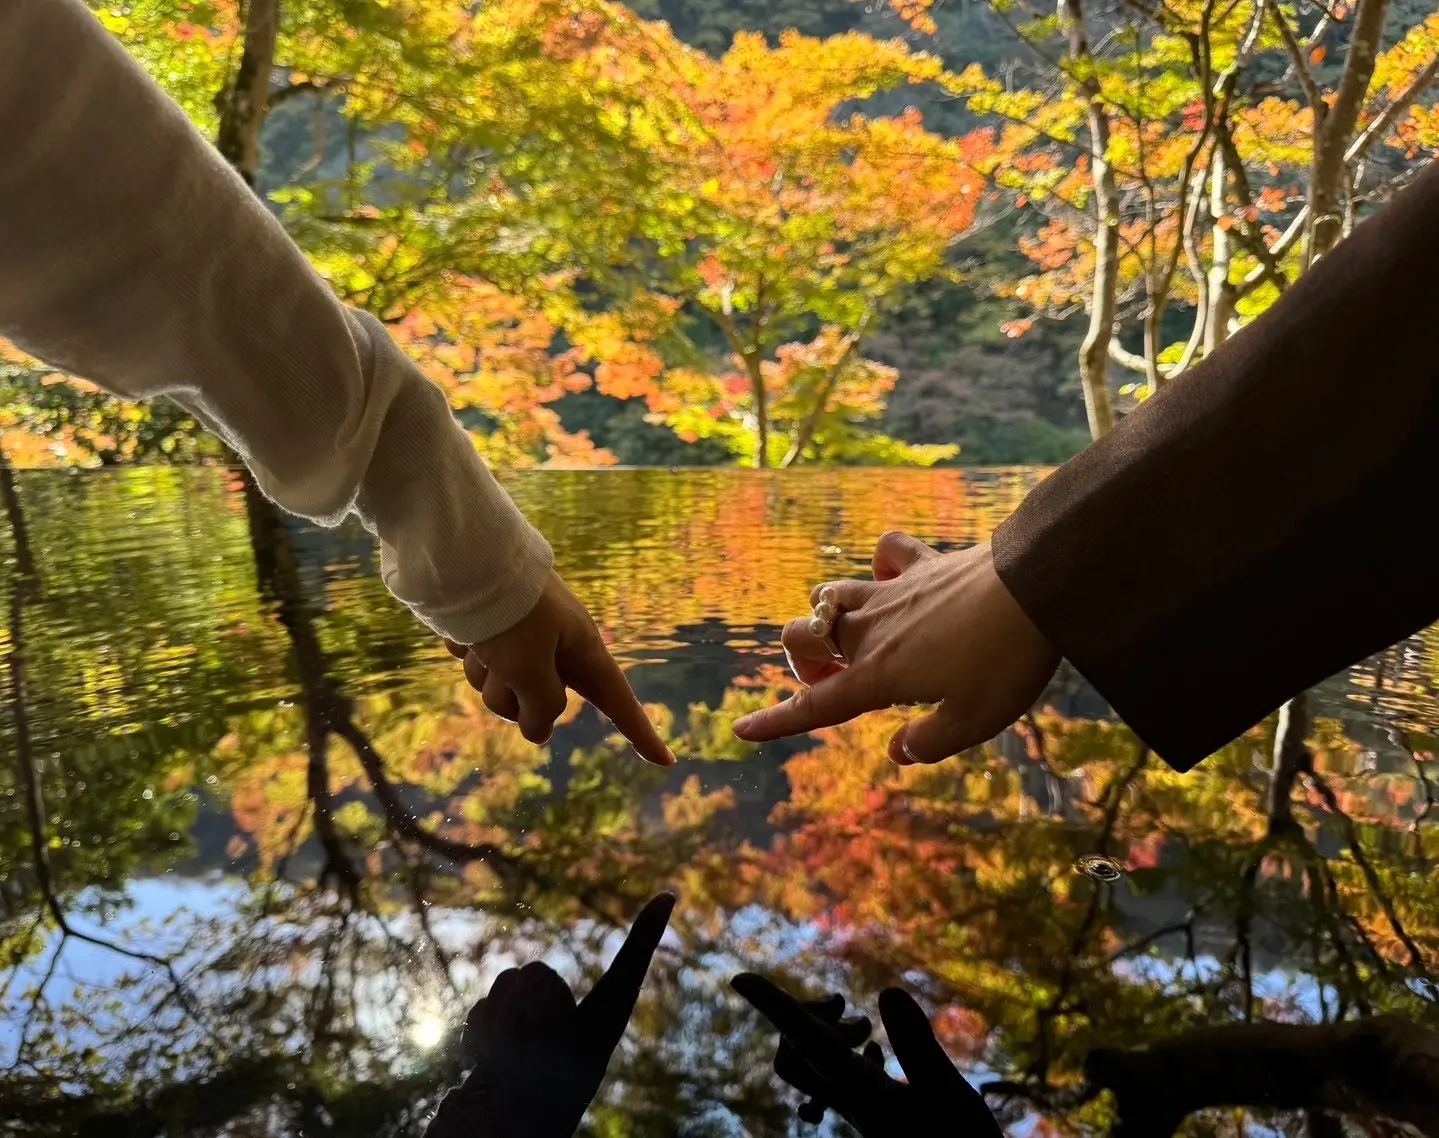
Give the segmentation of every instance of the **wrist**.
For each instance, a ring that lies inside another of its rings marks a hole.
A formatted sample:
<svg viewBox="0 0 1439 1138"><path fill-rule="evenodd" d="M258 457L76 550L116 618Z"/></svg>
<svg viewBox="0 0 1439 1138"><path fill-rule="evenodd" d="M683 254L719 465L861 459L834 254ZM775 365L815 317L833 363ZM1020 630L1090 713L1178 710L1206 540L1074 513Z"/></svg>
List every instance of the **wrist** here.
<svg viewBox="0 0 1439 1138"><path fill-rule="evenodd" d="M1059 657L1059 650L1044 634L1006 583L1000 571L992 548L988 542L984 546L982 586L986 609L992 613L995 620L1017 637L1017 646Z"/></svg>

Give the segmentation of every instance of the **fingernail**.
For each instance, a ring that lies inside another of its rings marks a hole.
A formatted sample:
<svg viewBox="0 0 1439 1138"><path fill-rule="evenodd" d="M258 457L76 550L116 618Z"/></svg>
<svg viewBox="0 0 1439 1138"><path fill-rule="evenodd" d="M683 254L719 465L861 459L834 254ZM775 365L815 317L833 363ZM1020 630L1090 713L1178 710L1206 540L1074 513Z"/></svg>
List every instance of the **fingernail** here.
<svg viewBox="0 0 1439 1138"><path fill-rule="evenodd" d="M745 716L736 720L732 725L732 732L743 739L743 732L748 729L752 722L752 716Z"/></svg>
<svg viewBox="0 0 1439 1138"><path fill-rule="evenodd" d="M666 747L665 754L666 758L662 761L655 760L646 756L637 750L634 753L639 757L650 764L666 768L676 765L678 760L672 750Z"/></svg>

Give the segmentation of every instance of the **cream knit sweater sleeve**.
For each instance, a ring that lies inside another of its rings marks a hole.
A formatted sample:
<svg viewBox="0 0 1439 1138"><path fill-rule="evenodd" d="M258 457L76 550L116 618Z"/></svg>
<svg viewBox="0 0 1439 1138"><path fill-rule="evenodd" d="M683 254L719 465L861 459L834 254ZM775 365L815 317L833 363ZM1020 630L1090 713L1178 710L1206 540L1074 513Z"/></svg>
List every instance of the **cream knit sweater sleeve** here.
<svg viewBox="0 0 1439 1138"><path fill-rule="evenodd" d="M190 409L241 453L265 492L285 509L332 526L353 513L379 538L386 586L435 631L462 642L481 641L514 625L536 602L551 564L551 550L489 474L437 388L422 376L372 317L344 308L259 200L78 0L0 0L0 333L33 355L129 399L170 398Z"/></svg>

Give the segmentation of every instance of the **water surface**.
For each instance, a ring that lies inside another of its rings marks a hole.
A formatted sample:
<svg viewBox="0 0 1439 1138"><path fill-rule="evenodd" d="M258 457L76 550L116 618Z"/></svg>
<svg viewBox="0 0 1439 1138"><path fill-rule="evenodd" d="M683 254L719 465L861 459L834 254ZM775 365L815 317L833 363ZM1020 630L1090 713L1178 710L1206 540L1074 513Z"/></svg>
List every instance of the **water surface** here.
<svg viewBox="0 0 1439 1138"><path fill-rule="evenodd" d="M1325 683L1309 696L1311 770L1274 771L1272 722L1181 778L1147 755L1078 676L1063 670L1037 712L992 744L939 767L898 769L884 758L899 712L760 749L733 740L729 723L787 687L777 633L819 580L864 572L876 537L896 527L949 547L984 539L1039 476L1033 472L536 472L508 479L682 757L671 772L645 767L579 703L543 749L487 714L445 651L383 591L367 536L276 520L225 471L153 469L92 475L23 474L3 545L0 842L0 1128L21 1134L414 1135L460 1064L453 1029L500 969L538 956L584 990L615 950L616 933L657 890L676 889L681 903L586 1133L598 1135L763 1135L807 1132L769 1067L774 1039L725 984L737 970L760 971L796 992L840 991L869 1015L883 986L903 984L927 1007L943 1043L1016 1134L1153 1128L1156 1087L1167 1105L1250 1104L1204 1115L1210 1133L1302 1133L1304 1108L1350 1104L1353 1049L1396 1070L1379 1113L1439 1096L1404 1064L1436 1043L1433 971L1439 964L1439 883L1432 817L1439 637L1431 630ZM1277 1100L1261 1071L1289 1072L1307 1055L1312 1092ZM1228 1023L1246 1031L1217 1047L1209 1029ZM1275 1043L1271 1022L1312 1025ZM1264 652L1262 627L1233 652ZM1177 690L1173 698L1199 708L1209 693Z"/></svg>

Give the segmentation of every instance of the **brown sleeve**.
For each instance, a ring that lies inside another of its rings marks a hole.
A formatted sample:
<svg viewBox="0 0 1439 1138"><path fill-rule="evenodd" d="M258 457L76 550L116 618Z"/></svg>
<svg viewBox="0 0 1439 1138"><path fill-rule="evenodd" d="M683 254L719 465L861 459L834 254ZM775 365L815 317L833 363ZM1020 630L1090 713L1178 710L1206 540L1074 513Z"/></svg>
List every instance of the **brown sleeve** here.
<svg viewBox="0 0 1439 1138"><path fill-rule="evenodd" d="M1434 517L1432 489L1439 461L1439 170L1437 165L1360 226L1262 317L1038 486L993 536L994 561L1001 578L1036 624L1149 746L1178 770L1187 770L1307 687L1439 618L1439 584L1433 564L1412 543Z"/></svg>

